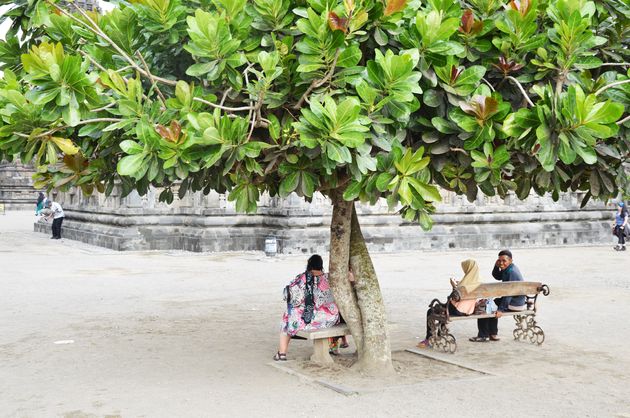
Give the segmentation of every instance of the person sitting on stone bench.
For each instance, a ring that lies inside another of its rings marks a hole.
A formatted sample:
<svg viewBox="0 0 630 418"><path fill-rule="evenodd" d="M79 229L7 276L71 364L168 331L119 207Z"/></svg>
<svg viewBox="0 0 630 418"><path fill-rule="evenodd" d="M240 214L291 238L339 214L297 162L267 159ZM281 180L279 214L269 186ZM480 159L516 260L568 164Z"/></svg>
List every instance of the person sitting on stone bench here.
<svg viewBox="0 0 630 418"><path fill-rule="evenodd" d="M471 292L477 288L480 284L479 269L477 262L471 259L468 259L461 262L461 267L464 273L463 278L458 282L456 282L451 279L451 284L453 287L465 292ZM473 314L475 309L476 300L472 299L473 300L461 300L457 302L451 300L447 307L441 306L448 309L450 316L465 316ZM431 331L429 325L429 319L432 309L430 308L427 312L427 319L425 339L416 345L420 348L426 348L430 347L429 339L431 335Z"/></svg>
<svg viewBox="0 0 630 418"><path fill-rule="evenodd" d="M296 335L300 330L314 330L331 327L339 323L339 311L334 301L327 274L323 270L323 261L321 256L315 254L308 259L306 271L300 274L286 287L284 296L287 303L287 308L283 316L283 323L279 341L279 348L273 359L277 361L286 361L288 348L291 337Z"/></svg>
<svg viewBox="0 0 630 418"><path fill-rule="evenodd" d="M498 332L498 318L502 317L502 312L524 311L526 308L526 295L518 296L504 296L494 300L498 307L494 318L481 318L477 320L478 330L478 336L469 338L470 341L476 342L499 341ZM497 280L505 282L523 281L523 277L518 267L514 264L511 251L506 249L499 252L498 257L492 272L492 276Z"/></svg>

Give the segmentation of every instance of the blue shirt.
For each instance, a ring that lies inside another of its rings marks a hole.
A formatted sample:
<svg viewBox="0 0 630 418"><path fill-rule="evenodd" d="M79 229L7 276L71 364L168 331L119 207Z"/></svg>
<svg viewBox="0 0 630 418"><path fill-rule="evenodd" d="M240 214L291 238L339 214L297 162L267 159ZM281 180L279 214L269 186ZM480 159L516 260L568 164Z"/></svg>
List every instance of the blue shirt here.
<svg viewBox="0 0 630 418"><path fill-rule="evenodd" d="M621 213L618 212L615 217L615 219L616 225L620 226L624 224L624 221L625 219L628 215L626 211L622 209Z"/></svg>
<svg viewBox="0 0 630 418"><path fill-rule="evenodd" d="M503 282L524 281L521 272L515 264L510 264L506 270L500 270L496 265L491 273L495 279ZM498 310L504 312L509 310L509 305L516 306L524 306L526 303L526 298L524 294L519 296L505 296L500 299Z"/></svg>

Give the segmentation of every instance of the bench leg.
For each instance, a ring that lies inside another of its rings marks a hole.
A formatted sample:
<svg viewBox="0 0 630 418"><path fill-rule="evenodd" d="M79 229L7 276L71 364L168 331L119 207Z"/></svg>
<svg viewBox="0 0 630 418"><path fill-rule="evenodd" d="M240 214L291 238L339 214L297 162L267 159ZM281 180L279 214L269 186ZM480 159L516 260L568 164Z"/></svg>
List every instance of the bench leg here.
<svg viewBox="0 0 630 418"><path fill-rule="evenodd" d="M436 349L449 353L454 353L457 348L457 344L455 338L449 331L446 323L442 322L440 319L430 318L429 324L431 333L429 340L429 344Z"/></svg>
<svg viewBox="0 0 630 418"><path fill-rule="evenodd" d="M311 357L311 361L321 364L330 364L334 363L334 362L329 353L328 340L327 338L317 339L313 340L314 353Z"/></svg>
<svg viewBox="0 0 630 418"><path fill-rule="evenodd" d="M514 340L528 341L534 344L541 345L544 341L545 338L543 330L537 325L534 315L513 315L517 326L513 332Z"/></svg>

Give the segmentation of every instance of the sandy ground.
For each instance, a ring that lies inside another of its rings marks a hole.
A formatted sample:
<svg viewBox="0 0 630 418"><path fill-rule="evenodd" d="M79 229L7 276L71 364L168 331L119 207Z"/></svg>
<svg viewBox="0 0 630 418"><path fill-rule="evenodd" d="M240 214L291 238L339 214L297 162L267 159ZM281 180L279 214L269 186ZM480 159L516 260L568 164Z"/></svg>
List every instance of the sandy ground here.
<svg viewBox="0 0 630 418"><path fill-rule="evenodd" d="M511 340L512 319L500 319L501 342L481 344L466 341L477 331L474 321L460 321L451 328L458 339L458 352L444 358L492 373L483 377L441 377L349 397L269 365L277 344L283 285L305 266L306 256L282 256L270 259L259 253L116 252L67 240L56 241L32 231L31 212L9 212L0 218L0 415L4 417L307 417L417 417L435 415L465 417L630 417L630 253L613 252L612 245L515 250L515 261L527 279L548 283L552 294L542 300L538 323L546 332L546 342L540 347ZM393 350L412 349L423 332L426 306L433 297L445 297L449 277L460 277L459 260L473 256L489 274L496 251L448 251L373 255L388 311ZM293 341L288 356L299 361L307 358L312 350L308 341Z"/></svg>

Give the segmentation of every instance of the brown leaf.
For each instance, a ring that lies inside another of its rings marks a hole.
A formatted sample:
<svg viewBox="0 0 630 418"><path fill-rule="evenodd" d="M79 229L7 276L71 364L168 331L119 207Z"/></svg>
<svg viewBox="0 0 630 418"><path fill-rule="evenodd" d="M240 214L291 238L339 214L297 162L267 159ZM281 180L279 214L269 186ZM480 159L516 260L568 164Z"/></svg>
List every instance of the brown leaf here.
<svg viewBox="0 0 630 418"><path fill-rule="evenodd" d="M455 67L457 66L452 66L451 68L450 83L451 84L455 83L457 79L463 70L463 69Z"/></svg>
<svg viewBox="0 0 630 418"><path fill-rule="evenodd" d="M480 125L498 111L498 101L493 98L488 96L475 95L469 103L460 103L460 108L466 113L475 116Z"/></svg>
<svg viewBox="0 0 630 418"><path fill-rule="evenodd" d="M334 31L336 30L340 30L344 33L348 32L347 31L347 27L348 19L339 17L336 13L332 12L329 12L328 18L328 22L330 29Z"/></svg>
<svg viewBox="0 0 630 418"><path fill-rule="evenodd" d="M168 128L162 125L158 124L155 129L159 133L161 137L171 142L174 142L173 136L171 130Z"/></svg>
<svg viewBox="0 0 630 418"><path fill-rule="evenodd" d="M181 130L181 125L176 120L172 120L170 126L170 130L173 136L173 139L177 140L180 136Z"/></svg>
<svg viewBox="0 0 630 418"><path fill-rule="evenodd" d="M531 5L530 0L511 0L509 4L512 9L519 12L522 16L524 16L529 12Z"/></svg>
<svg viewBox="0 0 630 418"><path fill-rule="evenodd" d="M480 33L483 29L483 21L481 20L477 20L473 23L471 33L475 34Z"/></svg>
<svg viewBox="0 0 630 418"><path fill-rule="evenodd" d="M461 24L459 30L464 33L469 34L471 31L473 26L474 20L474 18L473 13L471 9L467 9L462 16L461 20Z"/></svg>
<svg viewBox="0 0 630 418"><path fill-rule="evenodd" d="M401 11L405 8L407 0L386 0L386 7L384 13L385 16L389 16L397 12Z"/></svg>

